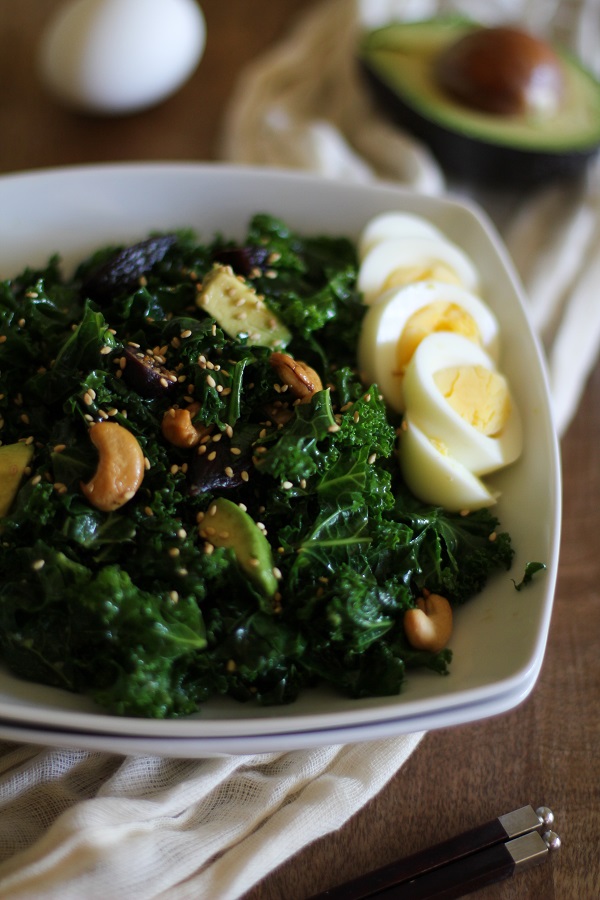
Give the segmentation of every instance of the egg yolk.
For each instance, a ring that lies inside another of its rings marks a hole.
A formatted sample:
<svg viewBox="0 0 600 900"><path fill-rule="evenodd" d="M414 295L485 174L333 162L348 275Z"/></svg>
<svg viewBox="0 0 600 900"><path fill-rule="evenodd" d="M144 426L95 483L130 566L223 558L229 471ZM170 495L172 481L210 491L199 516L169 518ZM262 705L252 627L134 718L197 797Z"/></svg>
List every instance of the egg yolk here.
<svg viewBox="0 0 600 900"><path fill-rule="evenodd" d="M420 343L425 337L433 332L451 332L462 335L476 343L481 344L480 333L478 327L473 317L457 304L441 301L436 301L415 312L407 321L398 340L396 355L398 374L402 374Z"/></svg>
<svg viewBox="0 0 600 900"><path fill-rule="evenodd" d="M452 408L471 425L486 436L495 436L501 432L510 415L511 404L508 386L505 378L500 374L478 365L473 366L468 365L445 368L436 372L434 378L436 385Z"/></svg>
<svg viewBox="0 0 600 900"><path fill-rule="evenodd" d="M396 268L388 275L383 284L382 288L382 292L392 288L406 285L421 281L434 280L440 282L462 286L460 279L454 270L450 267L440 262L434 263L411 266L404 266Z"/></svg>

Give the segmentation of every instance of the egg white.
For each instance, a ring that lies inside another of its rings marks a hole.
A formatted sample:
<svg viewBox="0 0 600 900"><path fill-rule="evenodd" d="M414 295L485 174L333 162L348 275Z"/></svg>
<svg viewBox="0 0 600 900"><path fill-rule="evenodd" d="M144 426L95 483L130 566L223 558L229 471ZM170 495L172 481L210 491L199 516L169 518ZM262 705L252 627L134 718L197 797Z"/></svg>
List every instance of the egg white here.
<svg viewBox="0 0 600 900"><path fill-rule="evenodd" d="M358 290L363 294L363 301L370 306L386 288L386 282L395 270L422 266L427 268L442 264L448 267L456 276L459 283L468 290L477 292L479 284L478 272L469 258L459 247L442 237L412 237L388 239L377 243L367 252L359 267L357 283Z"/></svg>
<svg viewBox="0 0 600 900"><path fill-rule="evenodd" d="M464 510L474 510L491 506L496 503L498 494L489 490L483 481L457 460L441 451L407 415L404 420L399 440L399 460L404 480L407 486L414 495L423 502L442 507L451 512L458 512Z"/></svg>
<svg viewBox="0 0 600 900"><path fill-rule="evenodd" d="M387 291L369 308L362 323L357 352L359 367L364 380L370 383L376 382L390 407L399 413L404 410L402 385L404 373L398 370L397 349L398 342L408 322L415 313L435 302L443 301L461 307L473 319L478 330L482 346L495 361L498 357L499 337L499 327L496 317L485 303L476 295L456 285L433 281L423 281Z"/></svg>
<svg viewBox="0 0 600 900"><path fill-rule="evenodd" d="M449 404L433 379L437 371L454 366L479 366L495 372L494 362L485 350L461 335L445 332L438 332L429 335L420 342L406 370L403 385L405 407L414 422L427 436L445 447L449 455L465 466L476 475L483 475L505 466L517 459L522 449L522 427L518 410L512 401L509 416L498 436L485 435L467 421Z"/></svg>
<svg viewBox="0 0 600 900"><path fill-rule="evenodd" d="M411 213L405 212L391 211L374 216L367 224L361 233L358 243L358 251L359 259L363 259L369 250L376 244L388 239L412 237L444 238L443 233L424 217Z"/></svg>

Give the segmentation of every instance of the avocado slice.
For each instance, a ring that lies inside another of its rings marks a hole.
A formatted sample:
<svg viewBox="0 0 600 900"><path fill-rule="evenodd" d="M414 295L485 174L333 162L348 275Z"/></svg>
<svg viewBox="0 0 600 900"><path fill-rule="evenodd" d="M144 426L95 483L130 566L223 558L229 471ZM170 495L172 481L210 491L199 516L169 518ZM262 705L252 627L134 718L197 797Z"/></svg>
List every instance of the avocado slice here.
<svg viewBox="0 0 600 900"><path fill-rule="evenodd" d="M0 446L0 516L6 516L9 512L20 485L25 470L33 457L33 447L22 442Z"/></svg>
<svg viewBox="0 0 600 900"><path fill-rule="evenodd" d="M218 498L210 506L199 528L200 536L216 547L230 548L234 551L238 564L253 584L265 597L273 598L278 589L278 582L274 572L274 564L270 545L265 536L251 516L235 503L224 498Z"/></svg>
<svg viewBox="0 0 600 900"><path fill-rule="evenodd" d="M227 265L216 264L203 280L202 290L197 298L197 305L215 319L223 330L234 339L245 337L248 344L265 346L273 349L285 347L291 339L291 333L281 321L268 307L252 285L248 284L242 276L236 275L231 267Z"/></svg>
<svg viewBox="0 0 600 900"><path fill-rule="evenodd" d="M449 16L417 22L396 22L364 34L358 48L359 64L376 101L384 112L398 124L426 143L450 175L484 184L532 185L551 178L567 178L579 175L600 146L600 82L567 52L557 47L549 48L560 71L561 94L555 107L546 111L529 109L498 113L471 106L455 95L440 77L440 60L456 43L482 29L479 24L461 16ZM516 69L501 58L498 63L509 71Z"/></svg>

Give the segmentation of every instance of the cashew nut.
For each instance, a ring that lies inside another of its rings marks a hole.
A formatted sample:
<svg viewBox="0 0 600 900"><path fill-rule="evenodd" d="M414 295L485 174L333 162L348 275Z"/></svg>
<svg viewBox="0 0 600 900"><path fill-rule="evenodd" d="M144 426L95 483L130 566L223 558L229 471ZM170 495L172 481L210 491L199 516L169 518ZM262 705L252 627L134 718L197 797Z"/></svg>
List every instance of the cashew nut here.
<svg viewBox="0 0 600 900"><path fill-rule="evenodd" d="M271 364L284 384L288 386L294 396L302 403L308 403L314 394L323 389L320 377L312 368L305 363L280 352L273 352L269 358Z"/></svg>
<svg viewBox="0 0 600 900"><path fill-rule="evenodd" d="M190 448L196 446L204 436L210 433L211 428L201 424L194 424L192 420L200 408L199 402L195 402L184 408L171 408L166 411L161 422L161 431L166 440L175 446L181 448Z"/></svg>
<svg viewBox="0 0 600 900"><path fill-rule="evenodd" d="M80 484L81 490L88 501L98 509L106 512L115 510L133 498L142 482L145 469L144 454L135 436L127 429L115 422L102 421L96 424L90 429L90 437L99 454L98 466L95 473L89 482Z"/></svg>
<svg viewBox="0 0 600 900"><path fill-rule="evenodd" d="M446 598L440 595L424 591L422 596L417 601L417 608L411 608L405 612L403 622L406 636L410 644L416 649L438 652L444 648L450 639L452 631L452 607Z"/></svg>

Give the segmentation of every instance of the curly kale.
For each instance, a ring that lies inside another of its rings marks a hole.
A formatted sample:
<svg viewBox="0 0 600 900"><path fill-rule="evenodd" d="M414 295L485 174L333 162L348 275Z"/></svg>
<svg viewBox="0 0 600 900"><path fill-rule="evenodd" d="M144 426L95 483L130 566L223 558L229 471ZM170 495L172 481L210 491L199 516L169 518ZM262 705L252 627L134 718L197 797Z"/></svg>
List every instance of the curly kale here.
<svg viewBox="0 0 600 900"><path fill-rule="evenodd" d="M279 220L262 213L253 218L241 249L219 236L202 244L191 231L155 238L140 248L105 247L82 262L71 279L62 276L57 256L42 270L29 270L0 285L0 407L3 446L26 441L34 455L14 502L2 521L0 552L0 658L18 676L86 694L106 710L125 715L163 717L189 714L218 694L266 704L291 702L307 687L324 682L353 697L400 692L407 668L422 666L447 673L451 654L414 651L404 636L403 617L423 589L441 592L457 605L481 590L490 576L510 567L513 553L509 538L487 510L460 517L418 504L404 489L396 456L397 420L389 414L375 384L365 387L355 368L355 345L365 309L356 290L357 261L354 246L344 238L303 237ZM231 339L195 302L202 279L218 258L240 262L247 281L294 333L286 352L319 370L324 386L306 403L291 403L269 362L269 348ZM120 508L106 513L88 504L79 487L95 472L98 460L87 429L106 418L128 429L140 443L147 466L139 492ZM219 496L245 509L267 550L280 587L275 596L265 598L240 561L237 542L216 546L198 535ZM175 446L162 434L162 418L173 408L187 408L202 440L193 448ZM147 390L138 381L149 373L154 380Z"/></svg>

